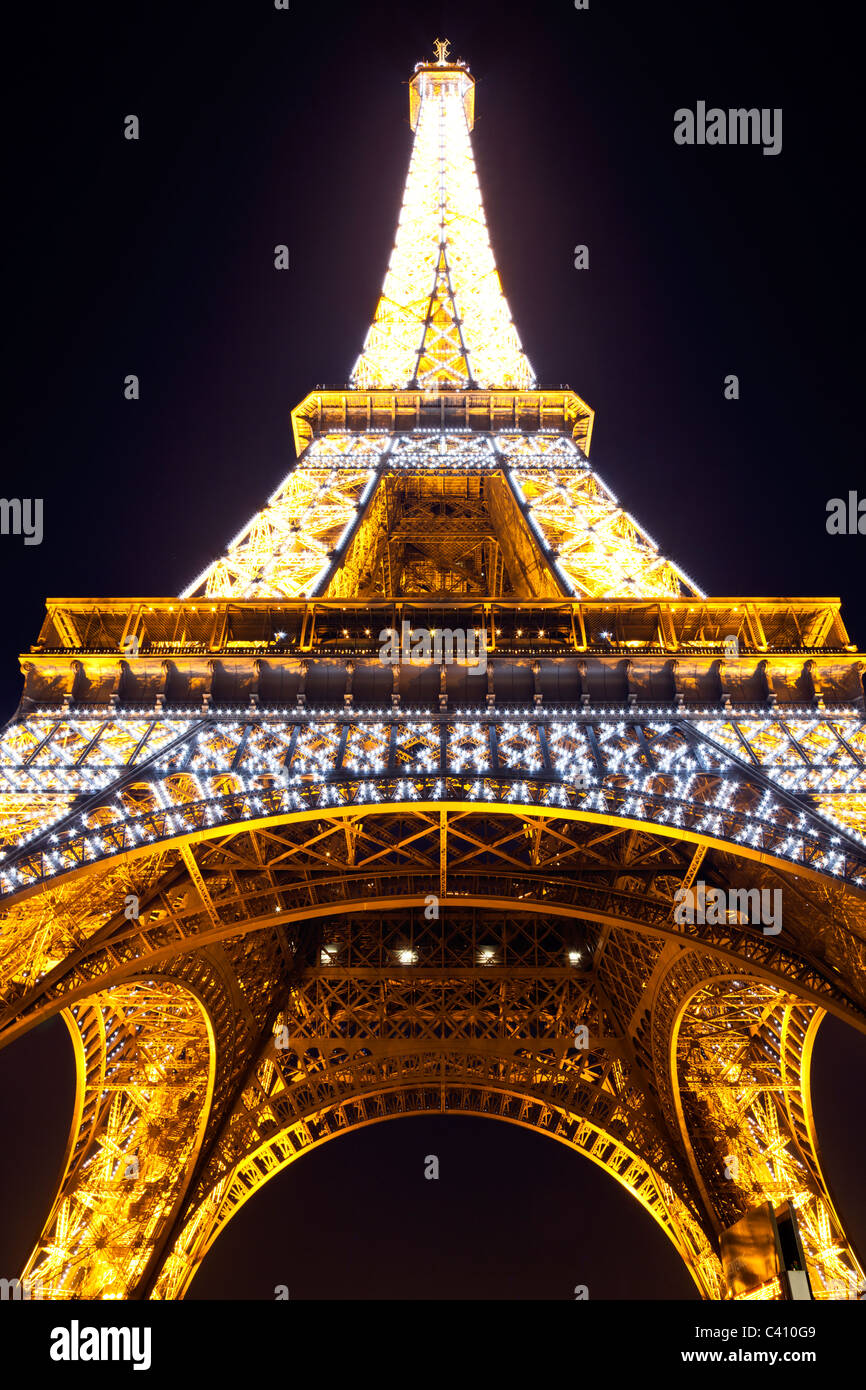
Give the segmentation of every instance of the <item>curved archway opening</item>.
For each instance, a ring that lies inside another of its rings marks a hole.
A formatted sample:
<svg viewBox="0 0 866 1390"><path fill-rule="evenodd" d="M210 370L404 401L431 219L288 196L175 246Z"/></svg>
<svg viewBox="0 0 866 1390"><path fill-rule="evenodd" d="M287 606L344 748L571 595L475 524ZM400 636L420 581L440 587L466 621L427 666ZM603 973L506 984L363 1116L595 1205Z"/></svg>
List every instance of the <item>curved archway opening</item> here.
<svg viewBox="0 0 866 1390"><path fill-rule="evenodd" d="M187 1298L274 1299L281 1285L291 1299L575 1299L575 1287L584 1286L590 1299L699 1299L695 1283L662 1230L619 1184L563 1144L543 1142L547 1136L509 1123L491 1124L488 1116L405 1115L406 1124L377 1123L339 1136L340 1143L324 1143L307 1162L293 1163L246 1202L210 1249L191 1284ZM425 1177L431 1156L438 1160L439 1178Z"/></svg>
<svg viewBox="0 0 866 1390"><path fill-rule="evenodd" d="M0 1132L5 1137L0 1147L0 1191L6 1194L0 1231L0 1275L10 1279L20 1275L57 1192L74 1117L76 1098L76 1056L72 1039L63 1018L56 1014L0 1051Z"/></svg>
<svg viewBox="0 0 866 1390"><path fill-rule="evenodd" d="M860 1100L866 1093L866 1037L845 1022L829 1014L822 1021L814 1043L811 1065L811 1088L814 1117L828 1187L835 1204L845 1214L846 1228L862 1261L866 1254L866 1185L863 1181L863 1153L866 1148L866 1109Z"/></svg>

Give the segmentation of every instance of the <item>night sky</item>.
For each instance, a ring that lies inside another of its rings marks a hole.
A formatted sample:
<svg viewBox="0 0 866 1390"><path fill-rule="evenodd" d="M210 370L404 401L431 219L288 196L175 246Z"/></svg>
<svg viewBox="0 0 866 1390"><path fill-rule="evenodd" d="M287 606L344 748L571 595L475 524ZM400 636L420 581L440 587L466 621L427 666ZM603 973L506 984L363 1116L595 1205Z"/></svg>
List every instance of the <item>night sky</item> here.
<svg viewBox="0 0 866 1390"><path fill-rule="evenodd" d="M11 717L19 697L18 655L37 639L45 596L170 595L183 589L269 497L294 458L288 413L317 383L345 383L375 308L395 228L411 146L407 84L416 61L433 59L433 38L446 36L477 79L475 153L493 247L513 316L540 384L570 384L596 411L591 458L604 480L657 541L710 595L841 596L851 638L866 645L865 537L826 534L826 501L866 487L860 416L861 366L854 338L861 219L851 212L860 127L854 47L832 8L768 3L589 3L412 5L233 4L29 7L6 59L6 339L2 495L44 498L43 544L0 535L0 566L6 603L0 646L0 716ZM690 1280L655 1223L603 1172L546 1138L479 1119L439 1117L373 1126L304 1157L243 1209L206 1261L189 1297L268 1298L282 1282L294 1298L565 1298L585 1283L592 1298L693 1298ZM0 1277L19 1272L53 1196L75 1094L72 1047L58 1018L0 1055ZM866 1251L866 1201L862 1189L866 1039L831 1019L820 1032L813 1067L815 1110L830 1183L855 1244ZM673 111L697 104L783 108L783 152L772 158L756 147L681 148L673 142ZM441 1181L423 1180L424 1155L439 1154ZM273 269L274 244L290 246L290 271ZM127 373L141 377L141 401L123 400ZM123 118L140 116L141 140L123 140ZM573 269L575 245L589 246L590 270ZM740 400L724 400L724 377L739 375Z"/></svg>

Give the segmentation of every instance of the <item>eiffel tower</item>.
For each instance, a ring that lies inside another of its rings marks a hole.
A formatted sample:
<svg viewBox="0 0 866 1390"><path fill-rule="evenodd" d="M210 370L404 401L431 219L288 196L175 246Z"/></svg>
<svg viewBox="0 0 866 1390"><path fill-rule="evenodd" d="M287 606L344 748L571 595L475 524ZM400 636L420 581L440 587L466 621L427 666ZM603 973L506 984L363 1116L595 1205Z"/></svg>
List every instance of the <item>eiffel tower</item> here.
<svg viewBox="0 0 866 1390"><path fill-rule="evenodd" d="M414 140L397 234L378 307L348 385L311 392L292 413L298 460L264 507L180 598L49 599L38 642L22 656L23 699L0 739L3 843L0 864L0 1041L4 1046L59 1012L72 1035L78 1072L74 1118L56 1198L22 1275L51 1299L181 1298L223 1228L262 1185L307 1151L365 1124L421 1112L490 1116L549 1135L608 1171L666 1232L703 1298L788 1296L780 1272L744 1291L723 1258L723 1233L760 1207L793 1209L814 1297L852 1297L864 1274L823 1177L808 1084L813 1043L826 1013L866 1030L866 734L862 656L848 640L838 598L709 598L655 543L589 464L593 411L572 389L537 384L499 284L473 159L474 79L437 41L435 61L417 64L408 90ZM753 910L780 892L784 911L769 923Z"/></svg>

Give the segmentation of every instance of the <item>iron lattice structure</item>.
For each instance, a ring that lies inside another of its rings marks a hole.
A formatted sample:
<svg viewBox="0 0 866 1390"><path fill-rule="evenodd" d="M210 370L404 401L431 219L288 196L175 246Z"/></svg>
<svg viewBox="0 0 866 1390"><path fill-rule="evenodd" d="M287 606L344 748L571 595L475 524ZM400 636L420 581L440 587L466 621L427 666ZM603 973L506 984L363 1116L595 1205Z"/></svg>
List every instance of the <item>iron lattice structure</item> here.
<svg viewBox="0 0 866 1390"><path fill-rule="evenodd" d="M866 1031L866 738L862 657L848 640L837 599L708 599L619 503L588 462L593 412L571 389L536 385L495 270L471 151L474 82L440 46L436 63L419 64L409 89L414 145L398 232L376 316L347 388L314 392L292 413L298 461L266 506L180 599L49 600L39 641L21 658L25 693L0 742L0 1043L60 1012L74 1041L79 1081L72 1130L57 1197L24 1272L52 1298L181 1297L215 1239L239 1207L300 1154L348 1130L407 1113L448 1111L490 1116L549 1134L610 1172L665 1230L705 1298L725 1297L719 1233L762 1201L794 1203L817 1297L853 1296L863 1274L822 1172L808 1089L811 1047L827 1011ZM699 882L748 895L782 889L783 921L771 934L738 908L695 926L677 919L677 894ZM382 632L477 631L486 660L438 665L429 652L391 665L379 659Z"/></svg>

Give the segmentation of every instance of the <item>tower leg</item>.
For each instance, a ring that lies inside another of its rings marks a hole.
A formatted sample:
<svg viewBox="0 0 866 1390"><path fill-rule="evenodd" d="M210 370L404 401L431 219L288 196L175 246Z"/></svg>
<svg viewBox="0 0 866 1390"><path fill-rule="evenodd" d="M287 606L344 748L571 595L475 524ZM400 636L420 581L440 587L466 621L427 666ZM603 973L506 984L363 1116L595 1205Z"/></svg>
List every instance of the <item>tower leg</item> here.
<svg viewBox="0 0 866 1390"><path fill-rule="evenodd" d="M74 1117L58 1194L22 1277L46 1299L118 1299L134 1297L159 1240L180 1205L203 1134L213 1082L212 1029L198 1000L188 989L168 980L148 979L111 988L63 1012L75 1045L77 1084Z"/></svg>

